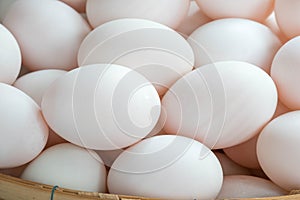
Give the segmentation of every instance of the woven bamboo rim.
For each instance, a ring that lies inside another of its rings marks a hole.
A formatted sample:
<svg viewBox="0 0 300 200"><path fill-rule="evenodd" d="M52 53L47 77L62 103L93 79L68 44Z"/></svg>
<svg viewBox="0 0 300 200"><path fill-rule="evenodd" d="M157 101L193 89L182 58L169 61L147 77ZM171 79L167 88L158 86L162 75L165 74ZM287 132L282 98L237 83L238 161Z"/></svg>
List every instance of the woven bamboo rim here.
<svg viewBox="0 0 300 200"><path fill-rule="evenodd" d="M0 173L0 200L50 200L52 190L53 186L42 184L24 180L6 175ZM53 200L156 200L150 198L129 196L123 195L108 194L89 192L78 191L67 189L57 188L54 194ZM300 190L294 190L289 195L276 197L258 198L250 198L238 199L241 200L281 200L279 199L288 200L300 200Z"/></svg>

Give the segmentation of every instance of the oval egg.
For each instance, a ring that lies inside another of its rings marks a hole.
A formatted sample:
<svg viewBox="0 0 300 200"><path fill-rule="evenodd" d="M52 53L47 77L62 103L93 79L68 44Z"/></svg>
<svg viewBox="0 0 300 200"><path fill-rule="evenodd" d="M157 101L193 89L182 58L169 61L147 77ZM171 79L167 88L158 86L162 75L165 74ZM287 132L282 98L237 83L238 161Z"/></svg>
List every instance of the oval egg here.
<svg viewBox="0 0 300 200"><path fill-rule="evenodd" d="M251 64L237 61L225 61L206 65L195 70L189 73L179 80L171 87L162 100L162 106L166 111L164 131L170 134L177 134L196 139L211 148L217 149L230 147L244 142L257 134L272 117L275 111L277 103L277 91L274 83L269 75L259 68Z"/></svg>
<svg viewBox="0 0 300 200"><path fill-rule="evenodd" d="M99 63L108 63L117 64L131 68L145 76L150 82L154 84L159 94L163 95L166 91L174 82L185 74L191 71L194 65L194 57L192 49L185 39L175 31L161 24L147 20L139 19L120 19L103 24L95 29L85 38L80 47L78 55L78 62L80 66Z"/></svg>
<svg viewBox="0 0 300 200"><path fill-rule="evenodd" d="M6 84L0 83L0 92L1 96L0 101L0 131L1 135L0 146L0 168L11 168L23 165L34 159L44 148L48 138L48 127L44 120L39 107L30 97L18 89Z"/></svg>
<svg viewBox="0 0 300 200"><path fill-rule="evenodd" d="M196 141L185 137L179 136L162 135L146 139L132 146L122 153L120 155L113 164L108 175L108 188L110 193L133 195L140 196L146 196L151 198L174 199L214 199L217 195L221 187L223 177L221 165L216 157L207 147ZM209 184L206 183L209 179Z"/></svg>
<svg viewBox="0 0 300 200"><path fill-rule="evenodd" d="M46 92L42 101L42 111L45 118L50 127L63 138L77 145L92 149L101 150L111 150L123 148L133 144L145 137L150 133L155 126L160 115L161 106L159 97L154 87L148 80L138 73L128 68L119 65L101 64L95 64L74 69L55 81Z"/></svg>

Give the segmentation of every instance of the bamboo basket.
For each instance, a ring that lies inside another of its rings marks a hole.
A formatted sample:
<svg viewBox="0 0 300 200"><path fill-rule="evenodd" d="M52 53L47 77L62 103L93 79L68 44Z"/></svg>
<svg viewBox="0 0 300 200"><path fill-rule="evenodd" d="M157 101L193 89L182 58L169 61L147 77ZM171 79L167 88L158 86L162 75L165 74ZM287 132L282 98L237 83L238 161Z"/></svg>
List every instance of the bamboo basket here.
<svg viewBox="0 0 300 200"><path fill-rule="evenodd" d="M51 196L53 188L53 186L42 184L24 180L10 176L6 175L0 173L0 200L51 200ZM108 194L89 192L71 190L69 189L57 188L53 194L52 200L156 200L150 198L129 196L123 195ZM257 198L253 198L235 199L238 200L296 200L300 200L300 190L294 190L289 195L276 197Z"/></svg>

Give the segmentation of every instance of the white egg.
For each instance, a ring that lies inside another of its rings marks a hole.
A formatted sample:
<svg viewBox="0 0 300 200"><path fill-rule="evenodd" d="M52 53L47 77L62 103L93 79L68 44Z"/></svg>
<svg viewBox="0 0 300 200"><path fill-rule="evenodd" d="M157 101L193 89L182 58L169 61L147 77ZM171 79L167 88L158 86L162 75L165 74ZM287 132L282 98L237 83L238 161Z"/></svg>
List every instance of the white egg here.
<svg viewBox="0 0 300 200"><path fill-rule="evenodd" d="M203 65L219 61L234 60L248 62L257 66L263 69L267 72L269 72L273 58L277 51L281 46L281 42L275 34L267 27L257 22L245 19L233 18L228 19L222 19L213 21L200 27L193 32L188 39L188 41L191 45L194 51L195 57L195 67L199 67Z"/></svg>
<svg viewBox="0 0 300 200"><path fill-rule="evenodd" d="M262 131L258 139L257 145L257 149L258 159L260 163L263 170L270 179L275 183L288 191L300 188L300 174L295 172L299 169L300 163L300 159L298 159L300 156L300 136L299 132L300 128L300 111L293 111L279 116L271 121Z"/></svg>
<svg viewBox="0 0 300 200"><path fill-rule="evenodd" d="M7 13L3 23L13 34L16 38L20 46L22 54L23 64L31 70L52 69L63 69L68 70L77 67L77 52L82 41L90 30L88 23L73 9L60 1L48 0L43 0L39 1L33 0L21 0L16 2L12 5Z"/></svg>
<svg viewBox="0 0 300 200"><path fill-rule="evenodd" d="M114 193L131 195L144 196L152 198L173 199L214 199L220 190L222 183L223 176L221 166L218 160L212 152L206 147L197 141L181 136L162 135L146 139L129 148L120 155L113 164L108 175L108 188L110 193Z"/></svg>
<svg viewBox="0 0 300 200"><path fill-rule="evenodd" d="M185 74L191 71L194 65L194 59L193 50L184 38L175 31L161 24L147 20L139 19L120 19L103 24L95 29L85 38L80 47L78 55L78 62L80 66L89 64L104 63L110 63L122 65L131 68L145 76L148 80L154 84L160 95L163 95L166 91L174 82Z"/></svg>
<svg viewBox="0 0 300 200"><path fill-rule="evenodd" d="M230 18L244 18L262 22L264 20L265 20L272 11L273 10L274 0L237 0L239 1L233 0L196 0L196 1L199 6L204 12L206 15L213 19Z"/></svg>
<svg viewBox="0 0 300 200"><path fill-rule="evenodd" d="M63 143L51 147L47 149L41 154L33 161L29 164L20 177L23 179L45 184L52 185L56 185L60 187L72 189L76 190L96 192L106 192L106 178L107 172L102 160L94 151L85 149L69 143Z"/></svg>
<svg viewBox="0 0 300 200"><path fill-rule="evenodd" d="M12 34L1 24L0 25L0 76L0 82L8 84L12 84L16 79L20 71L21 67L21 54L19 46L16 40Z"/></svg>
<svg viewBox="0 0 300 200"><path fill-rule="evenodd" d="M276 18L276 20L280 29L284 34L286 37L290 39L294 37L299 36L300 32L299 26L300 26L299 18L300 16L299 10L300 8L300 1L296 0L276 0L275 2L275 6L274 10Z"/></svg>
<svg viewBox="0 0 300 200"><path fill-rule="evenodd" d="M45 93L42 102L42 111L47 122L52 129L63 138L75 144L92 149L101 150L110 150L123 148L133 144L147 136L156 124L160 115L161 106L159 97L154 87L148 80L138 73L128 68L119 65L101 64L96 64L74 69L55 81Z"/></svg>
<svg viewBox="0 0 300 200"><path fill-rule="evenodd" d="M21 90L31 97L39 105L41 105L42 98L44 94L44 93L53 82L58 78L66 73L66 71L62 70L49 69L47 70L42 70L29 73L17 79L13 86Z"/></svg>
<svg viewBox="0 0 300 200"><path fill-rule="evenodd" d="M300 35L290 40L282 46L276 54L273 61L271 69L271 76L275 82L278 89L279 100L287 107L293 110L300 110L300 96L299 89L300 79L299 80L300 73L300 59L298 53L300 49Z"/></svg>
<svg viewBox="0 0 300 200"><path fill-rule="evenodd" d="M0 83L0 92L1 96L0 101L0 133L1 138L0 143L0 168L8 168L17 167L25 164L34 159L42 150L45 146L48 136L48 127L44 120L39 107L30 97L18 89L6 84Z"/></svg>
<svg viewBox="0 0 300 200"><path fill-rule="evenodd" d="M280 196L285 195L288 193L270 181L265 179L260 178L251 176L239 175L233 175L231 176L225 176L221 191L220 192L217 198L217 199L246 198L254 198L265 197Z"/></svg>
<svg viewBox="0 0 300 200"><path fill-rule="evenodd" d="M170 134L177 134L196 139L211 148L217 149L230 147L244 142L257 134L272 117L275 111L277 103L277 93L275 85L273 81L269 75L259 68L251 64L237 61L223 61L203 66L189 73L179 80L171 87L162 100L162 106L166 111L164 131Z"/></svg>
<svg viewBox="0 0 300 200"><path fill-rule="evenodd" d="M117 19L128 18L139 18L146 19L157 22L161 23L172 28L176 29L187 14L190 2L189 0L142 0L144 1L136 0L87 0L86 10L89 21L91 25L95 28L103 23Z"/></svg>

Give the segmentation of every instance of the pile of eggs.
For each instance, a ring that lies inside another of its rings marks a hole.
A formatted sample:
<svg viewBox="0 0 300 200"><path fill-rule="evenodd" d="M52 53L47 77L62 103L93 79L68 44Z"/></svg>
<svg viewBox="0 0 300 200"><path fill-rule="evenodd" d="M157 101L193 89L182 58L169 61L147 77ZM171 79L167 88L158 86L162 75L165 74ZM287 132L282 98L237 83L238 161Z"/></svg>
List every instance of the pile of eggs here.
<svg viewBox="0 0 300 200"><path fill-rule="evenodd" d="M300 0L292 0L92 0L0 0L0 172L16 176L23 179L82 191L101 192L169 199L214 199L287 195L292 189L300 189L300 176L297 172L300 166L300 59L298 52L300 48Z"/></svg>

